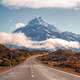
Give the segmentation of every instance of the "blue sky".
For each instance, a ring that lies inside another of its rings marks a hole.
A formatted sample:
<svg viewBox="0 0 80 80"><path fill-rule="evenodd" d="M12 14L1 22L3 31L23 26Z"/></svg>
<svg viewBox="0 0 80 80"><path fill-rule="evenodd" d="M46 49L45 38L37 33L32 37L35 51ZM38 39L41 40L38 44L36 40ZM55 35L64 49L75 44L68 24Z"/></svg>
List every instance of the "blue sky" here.
<svg viewBox="0 0 80 80"><path fill-rule="evenodd" d="M65 1L68 1L66 0L64 0L66 4L61 3L60 0L57 0L59 1L55 3L57 4L53 6L53 3L52 6L50 5L51 3L50 1L56 2L54 1L56 0L50 0L48 3L50 4L47 4L46 2L47 6L45 5L45 0L43 0L41 4L40 3L38 7L38 3L40 1L38 0L34 0L34 1L39 1L34 4L34 6L31 5L33 4L29 4L27 5L27 2L26 4L27 6L21 5L23 4L21 3L25 3L24 2L29 0L20 0L21 1L23 2L19 3L18 4L19 0L18 0L16 0L13 2L10 2L10 0L1 0L2 2L0 4L0 32L11 32L15 30L16 28L16 24L21 23L26 24L27 26L28 21L29 21L34 18L36 17L40 17L39 16L44 18L47 22L52 24L59 28L60 30L73 32L78 33L80 34L80 10L78 6L80 5L78 4L76 8L74 3L78 3L76 2L72 2L72 4L71 4ZM16 1L17 1L16 4L17 4L16 6L14 2ZM80 0L76 0L76 1L80 1ZM71 1L71 0L67 0L69 1ZM60 5L57 5L58 4Z"/></svg>

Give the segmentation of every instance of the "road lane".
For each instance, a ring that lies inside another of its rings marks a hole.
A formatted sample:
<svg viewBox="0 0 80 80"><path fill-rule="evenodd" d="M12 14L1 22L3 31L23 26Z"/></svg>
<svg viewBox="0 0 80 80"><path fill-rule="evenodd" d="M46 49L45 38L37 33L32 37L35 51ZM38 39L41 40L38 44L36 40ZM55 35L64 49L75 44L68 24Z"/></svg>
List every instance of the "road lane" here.
<svg viewBox="0 0 80 80"><path fill-rule="evenodd" d="M11 71L0 76L0 80L80 80L80 77L78 76L74 76L76 75L70 74L65 72L50 68L38 62L36 62L38 61L34 58L38 56L34 56L30 58L24 62L24 63L17 66L11 70Z"/></svg>
<svg viewBox="0 0 80 80"><path fill-rule="evenodd" d="M42 75L39 76L44 76L45 78L42 80L80 80L80 76L79 76L72 74L62 71L58 70L45 66L41 64L37 64L39 65L34 65L33 68L34 72L35 70L36 72L35 71L36 76L38 76L36 73L37 72L40 72L38 73ZM35 61L34 59L33 61Z"/></svg>

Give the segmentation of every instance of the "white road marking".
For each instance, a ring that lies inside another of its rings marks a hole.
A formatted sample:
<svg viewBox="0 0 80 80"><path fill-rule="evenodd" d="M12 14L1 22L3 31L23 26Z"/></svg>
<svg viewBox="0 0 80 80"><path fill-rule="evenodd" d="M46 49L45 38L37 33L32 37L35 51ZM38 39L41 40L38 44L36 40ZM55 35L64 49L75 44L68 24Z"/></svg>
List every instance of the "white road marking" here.
<svg viewBox="0 0 80 80"><path fill-rule="evenodd" d="M32 78L34 78L34 75L32 73Z"/></svg>
<svg viewBox="0 0 80 80"><path fill-rule="evenodd" d="M53 68L49 67L42 64L37 66L42 67L41 65L43 65L45 67L47 67L44 69L48 68L49 69L53 70L66 74L76 77L79 77L80 79L80 76L79 76L75 74L70 73L63 71Z"/></svg>
<svg viewBox="0 0 80 80"><path fill-rule="evenodd" d="M78 77L80 78L80 76L79 76L75 74L70 73L63 71L59 70L49 67L47 68L60 72L66 74L73 76Z"/></svg>
<svg viewBox="0 0 80 80"><path fill-rule="evenodd" d="M33 71L32 67L33 67L31 64L31 68L32 78L34 78Z"/></svg>

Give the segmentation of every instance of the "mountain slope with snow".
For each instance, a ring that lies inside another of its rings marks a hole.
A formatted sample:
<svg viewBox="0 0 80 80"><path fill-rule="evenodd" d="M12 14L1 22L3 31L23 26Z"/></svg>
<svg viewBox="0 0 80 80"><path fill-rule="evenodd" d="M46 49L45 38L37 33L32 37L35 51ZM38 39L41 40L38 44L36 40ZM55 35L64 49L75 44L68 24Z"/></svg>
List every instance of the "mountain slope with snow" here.
<svg viewBox="0 0 80 80"><path fill-rule="evenodd" d="M15 33L19 33L19 32L23 33L30 38L32 39L30 40L37 41L41 41L45 40L49 38L58 38L70 41L79 41L80 43L80 35L70 32L62 32L53 25L49 24L40 17L36 18L35 18L30 21L29 21L28 25L24 26L26 27L16 29L14 32Z"/></svg>

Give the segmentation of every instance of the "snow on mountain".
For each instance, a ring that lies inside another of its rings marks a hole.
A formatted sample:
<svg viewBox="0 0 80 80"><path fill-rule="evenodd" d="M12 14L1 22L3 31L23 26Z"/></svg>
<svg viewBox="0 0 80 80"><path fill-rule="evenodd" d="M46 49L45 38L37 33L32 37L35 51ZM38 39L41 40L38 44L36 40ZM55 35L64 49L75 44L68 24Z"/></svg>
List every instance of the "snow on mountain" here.
<svg viewBox="0 0 80 80"><path fill-rule="evenodd" d="M29 24L24 27L25 28L20 28L14 31L14 33L18 32L17 33L21 32L25 34L25 35L29 37L33 40L35 41L39 41L46 40L48 38L55 38L54 34L53 36L53 31L55 33L60 31L55 27L54 26L47 23L40 17L38 18L36 18L32 20L28 23Z"/></svg>
<svg viewBox="0 0 80 80"><path fill-rule="evenodd" d="M58 29L53 25L49 24L44 20L40 17L36 18L35 18L30 21L29 21L28 25L24 26L26 27L16 29L14 32L15 33L23 32L21 33L23 33L34 41L41 41L45 40L49 38L58 38L70 41L79 41L80 43L80 35L70 32L63 32Z"/></svg>

